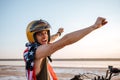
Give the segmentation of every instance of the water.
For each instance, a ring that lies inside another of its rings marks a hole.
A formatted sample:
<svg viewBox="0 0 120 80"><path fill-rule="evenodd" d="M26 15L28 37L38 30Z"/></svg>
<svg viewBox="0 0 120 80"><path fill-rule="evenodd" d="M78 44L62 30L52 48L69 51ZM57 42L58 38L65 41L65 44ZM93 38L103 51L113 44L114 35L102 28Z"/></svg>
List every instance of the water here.
<svg viewBox="0 0 120 80"><path fill-rule="evenodd" d="M120 67L120 61L119 60L117 61L54 61L50 64L54 67L77 67L75 68L82 67L99 67L103 68L108 66L111 65L116 67ZM0 61L0 65L8 65L21 66L25 66L25 65L24 61Z"/></svg>
<svg viewBox="0 0 120 80"><path fill-rule="evenodd" d="M52 64L52 65L58 67L56 66L65 67L103 67L103 68L109 65L115 66L116 67L120 67L120 61L61 61L57 62L59 61L54 61Z"/></svg>

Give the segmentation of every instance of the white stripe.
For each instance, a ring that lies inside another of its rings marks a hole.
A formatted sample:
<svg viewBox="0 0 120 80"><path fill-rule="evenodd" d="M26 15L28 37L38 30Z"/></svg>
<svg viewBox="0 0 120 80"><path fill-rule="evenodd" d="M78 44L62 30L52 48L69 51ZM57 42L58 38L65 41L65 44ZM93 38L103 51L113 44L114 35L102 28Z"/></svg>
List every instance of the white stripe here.
<svg viewBox="0 0 120 80"><path fill-rule="evenodd" d="M33 71L30 71L29 76L29 80L32 80L32 77Z"/></svg>
<svg viewBox="0 0 120 80"><path fill-rule="evenodd" d="M48 69L48 73L50 77L50 80L53 80L53 78L50 73Z"/></svg>
<svg viewBox="0 0 120 80"><path fill-rule="evenodd" d="M28 80L28 70L26 70L26 74L27 80Z"/></svg>

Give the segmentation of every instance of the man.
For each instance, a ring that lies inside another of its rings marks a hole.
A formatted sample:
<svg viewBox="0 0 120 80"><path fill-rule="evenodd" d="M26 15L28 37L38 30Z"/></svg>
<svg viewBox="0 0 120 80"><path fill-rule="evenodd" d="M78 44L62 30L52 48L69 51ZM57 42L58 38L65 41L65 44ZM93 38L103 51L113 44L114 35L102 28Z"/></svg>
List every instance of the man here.
<svg viewBox="0 0 120 80"><path fill-rule="evenodd" d="M27 71L28 75L27 73L28 80L50 80L50 77L51 75L53 80L58 80L56 76L52 70L51 66L48 64L47 57L50 59L50 57L48 57L56 51L66 46L76 42L81 39L88 34L93 31L101 27L107 23L106 19L101 17L98 17L95 23L95 24L92 25L86 28L79 30L75 31L65 35L64 37L59 40L55 42L51 43L50 42L52 41L52 37L50 40L50 26L48 22L41 20L33 21L28 25L27 30L27 36L29 43L27 46L28 46L27 50L25 51L24 58L26 62L26 67ZM57 35L62 35L60 34L64 31L63 30L59 32L58 31ZM55 39L54 37L53 41ZM30 76L31 75L33 76Z"/></svg>

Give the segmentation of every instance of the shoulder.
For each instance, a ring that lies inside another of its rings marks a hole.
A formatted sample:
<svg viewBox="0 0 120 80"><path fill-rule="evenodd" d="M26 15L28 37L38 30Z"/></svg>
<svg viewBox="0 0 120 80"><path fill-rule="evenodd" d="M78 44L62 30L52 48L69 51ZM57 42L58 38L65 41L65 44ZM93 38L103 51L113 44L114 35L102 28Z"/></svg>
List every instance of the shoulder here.
<svg viewBox="0 0 120 80"><path fill-rule="evenodd" d="M49 44L41 45L36 49L35 58L38 59L49 56L50 54L51 56L51 51L52 51L51 47L52 43Z"/></svg>

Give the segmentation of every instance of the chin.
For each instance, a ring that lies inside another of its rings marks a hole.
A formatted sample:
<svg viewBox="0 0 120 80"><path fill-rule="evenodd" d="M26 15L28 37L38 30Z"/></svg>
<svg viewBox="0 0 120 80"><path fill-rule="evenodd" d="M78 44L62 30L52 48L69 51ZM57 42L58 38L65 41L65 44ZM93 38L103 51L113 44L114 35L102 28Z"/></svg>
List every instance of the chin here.
<svg viewBox="0 0 120 80"><path fill-rule="evenodd" d="M46 44L48 43L42 43L42 45Z"/></svg>

